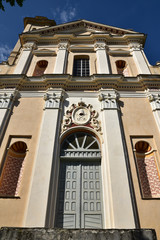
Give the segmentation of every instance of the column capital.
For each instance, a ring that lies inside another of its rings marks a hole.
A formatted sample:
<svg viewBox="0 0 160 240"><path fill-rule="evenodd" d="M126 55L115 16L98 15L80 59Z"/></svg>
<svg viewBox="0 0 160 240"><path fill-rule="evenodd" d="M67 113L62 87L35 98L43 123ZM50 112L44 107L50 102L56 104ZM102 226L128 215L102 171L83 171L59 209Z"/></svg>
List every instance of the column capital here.
<svg viewBox="0 0 160 240"><path fill-rule="evenodd" d="M23 50L26 51L32 51L32 50L37 48L37 47L35 42L28 42L23 45Z"/></svg>
<svg viewBox="0 0 160 240"><path fill-rule="evenodd" d="M65 39L63 40L61 40L58 45L58 49L61 50L68 50L69 44L69 40Z"/></svg>
<svg viewBox="0 0 160 240"><path fill-rule="evenodd" d="M103 40L102 40L99 39L95 41L94 47L96 51L99 50L106 50L107 48L106 42Z"/></svg>
<svg viewBox="0 0 160 240"><path fill-rule="evenodd" d="M64 95L64 91L61 89L50 89L45 93L44 97L45 103L45 108L43 109L60 109L61 103L61 102L63 99Z"/></svg>
<svg viewBox="0 0 160 240"><path fill-rule="evenodd" d="M155 92L148 90L147 92L147 96L151 104L152 109L153 111L160 110L160 91L155 91Z"/></svg>
<svg viewBox="0 0 160 240"><path fill-rule="evenodd" d="M143 45L139 43L130 43L130 47L131 51L138 51L143 50Z"/></svg>
<svg viewBox="0 0 160 240"><path fill-rule="evenodd" d="M14 101L18 94L18 91L14 89L15 90L7 89L3 89L5 90L0 90L0 109L10 109L11 103Z"/></svg>
<svg viewBox="0 0 160 240"><path fill-rule="evenodd" d="M101 110L112 110L114 109L119 110L118 104L117 104L119 97L119 93L118 95L117 91L113 90L100 90L100 92L98 98L101 103Z"/></svg>

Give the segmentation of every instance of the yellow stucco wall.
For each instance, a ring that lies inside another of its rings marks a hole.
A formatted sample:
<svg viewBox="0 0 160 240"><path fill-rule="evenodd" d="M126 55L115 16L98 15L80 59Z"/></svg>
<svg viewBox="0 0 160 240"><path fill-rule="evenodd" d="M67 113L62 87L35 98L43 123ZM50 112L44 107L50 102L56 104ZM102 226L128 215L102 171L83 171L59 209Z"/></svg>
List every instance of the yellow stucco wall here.
<svg viewBox="0 0 160 240"><path fill-rule="evenodd" d="M148 99L140 98L125 98L121 100L124 105L121 109L122 113L122 119L124 130L129 156L130 164L135 192L136 199L139 216L140 222L140 226L143 228L155 228L158 236L160 233L160 229L159 225L160 219L159 211L160 207L160 199L142 199L136 168L135 162L132 145L133 142L139 141L141 139L148 141L156 151L157 162L160 166L160 147L159 149L160 143L160 138L158 129ZM131 138L135 139L132 142Z"/></svg>
<svg viewBox="0 0 160 240"><path fill-rule="evenodd" d="M13 112L10 118L8 126L6 130L6 133L2 142L0 150L0 157L1 155L0 161L3 161L4 154L7 150L8 145L10 145L17 140L17 141L21 140L27 143L28 151L25 158L24 169L22 177L22 181L20 186L19 197L21 198L0 198L0 226L9 226L13 227L15 226L19 227L23 226L24 217L25 217L28 200L32 173L35 156L40 128L42 118L44 101L43 98L27 98L23 99L19 99L13 108ZM11 140L9 144L9 139Z"/></svg>
<svg viewBox="0 0 160 240"><path fill-rule="evenodd" d="M48 65L44 73L45 74L52 74L54 73L54 69L55 65L56 56L36 56L34 55L31 61L29 68L27 72L27 76L33 76L33 73L35 69L36 65L37 62L43 60L44 60L48 61ZM49 50L51 50L50 48Z"/></svg>
<svg viewBox="0 0 160 240"><path fill-rule="evenodd" d="M117 74L116 62L117 60L121 60L125 61L128 69L129 76L137 76L138 73L137 68L134 61L133 56L109 56L111 67L112 74Z"/></svg>

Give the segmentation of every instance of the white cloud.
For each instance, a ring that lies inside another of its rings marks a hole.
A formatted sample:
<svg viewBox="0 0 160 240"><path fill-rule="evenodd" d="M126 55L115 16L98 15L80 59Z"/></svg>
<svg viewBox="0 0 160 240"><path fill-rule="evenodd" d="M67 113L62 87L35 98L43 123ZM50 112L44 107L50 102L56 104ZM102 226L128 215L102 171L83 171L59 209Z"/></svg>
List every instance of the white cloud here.
<svg viewBox="0 0 160 240"><path fill-rule="evenodd" d="M10 49L8 45L4 44L0 44L0 62L5 61L6 61L12 49Z"/></svg>
<svg viewBox="0 0 160 240"><path fill-rule="evenodd" d="M61 23L63 23L74 20L74 19L76 16L76 7L74 7L70 5L67 3L64 7L60 9L58 6L57 8L53 10L53 8L51 11L55 20L58 24Z"/></svg>

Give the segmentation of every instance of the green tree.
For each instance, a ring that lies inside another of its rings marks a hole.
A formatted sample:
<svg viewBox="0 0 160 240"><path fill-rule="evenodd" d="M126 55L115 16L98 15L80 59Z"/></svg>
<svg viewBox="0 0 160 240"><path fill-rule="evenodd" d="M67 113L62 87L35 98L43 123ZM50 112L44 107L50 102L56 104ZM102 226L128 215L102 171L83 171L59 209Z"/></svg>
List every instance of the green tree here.
<svg viewBox="0 0 160 240"><path fill-rule="evenodd" d="M3 3L3 2L7 2L8 3L12 6L16 6L15 5L16 2L21 8L23 5L24 0L0 0L0 10L6 11L5 10Z"/></svg>

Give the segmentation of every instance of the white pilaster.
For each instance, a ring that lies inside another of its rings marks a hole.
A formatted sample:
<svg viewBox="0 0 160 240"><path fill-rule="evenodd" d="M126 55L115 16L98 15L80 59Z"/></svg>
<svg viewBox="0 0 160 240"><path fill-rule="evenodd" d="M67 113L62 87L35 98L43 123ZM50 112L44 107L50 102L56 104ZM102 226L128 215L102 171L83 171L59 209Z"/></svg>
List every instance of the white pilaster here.
<svg viewBox="0 0 160 240"><path fill-rule="evenodd" d="M25 74L31 59L32 55L32 51L35 47L35 43L31 42L24 44L23 49L23 51L20 57L19 62L18 62L14 72L14 74Z"/></svg>
<svg viewBox="0 0 160 240"><path fill-rule="evenodd" d="M110 186L107 186L110 192L110 198L111 204L110 208L112 220L111 218L111 228L135 228L134 218L132 205L127 172L126 161L125 156L122 136L119 118L118 111L119 109L117 104L117 100L118 94L113 90L100 90L99 100L101 101L101 108L103 120L103 131L104 141L106 144L106 148L105 159L108 170L108 174L106 173L109 177Z"/></svg>
<svg viewBox="0 0 160 240"><path fill-rule="evenodd" d="M28 227L44 227L45 225L47 209L48 199L49 193L50 181L52 169L52 165L53 161L59 161L53 157L55 150L56 152L59 141L59 135L60 127L61 119L60 121L61 112L61 108L63 93L61 89L57 90L51 89L47 91L44 97L45 101L45 106L43 118L41 126L41 130L38 147L37 148L37 156L36 156L33 176L31 188L29 201L26 219L25 226Z"/></svg>
<svg viewBox="0 0 160 240"><path fill-rule="evenodd" d="M133 56L134 59L138 70L139 75L140 74L151 74L151 73L149 69L149 67L144 56L143 50L141 44L134 43L132 44L131 45L131 49Z"/></svg>
<svg viewBox="0 0 160 240"><path fill-rule="evenodd" d="M156 91L158 92L148 91L147 93L151 106L153 113L157 126L160 132L160 92Z"/></svg>
<svg viewBox="0 0 160 240"><path fill-rule="evenodd" d="M4 89L2 90L1 88L0 93L0 142L3 135L8 119L10 115L11 110L15 99L17 95L18 91L14 89L15 90L11 89Z"/></svg>
<svg viewBox="0 0 160 240"><path fill-rule="evenodd" d="M65 73L66 69L67 62L68 52L68 42L63 42L59 43L58 47L58 51L56 59L55 67L54 72L56 74L61 74Z"/></svg>
<svg viewBox="0 0 160 240"><path fill-rule="evenodd" d="M106 50L106 45L104 41L96 41L95 45L94 45L95 47L97 59L97 73L100 74L109 74L110 72L109 68L109 64L107 55Z"/></svg>

